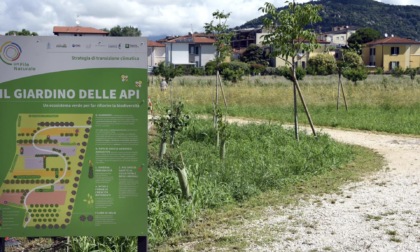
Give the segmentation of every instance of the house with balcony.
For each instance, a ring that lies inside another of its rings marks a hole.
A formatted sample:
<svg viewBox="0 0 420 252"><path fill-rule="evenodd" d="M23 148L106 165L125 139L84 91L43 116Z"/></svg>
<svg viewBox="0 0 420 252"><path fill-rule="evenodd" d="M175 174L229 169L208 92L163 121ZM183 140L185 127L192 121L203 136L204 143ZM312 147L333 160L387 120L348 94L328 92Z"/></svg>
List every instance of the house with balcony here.
<svg viewBox="0 0 420 252"><path fill-rule="evenodd" d="M163 42L165 44L166 48L165 54L166 62L167 63L175 65L191 65L197 67L203 67L210 61L214 60L216 55L216 48L213 44L217 41L210 36L205 34L191 33L185 36L174 37Z"/></svg>
<svg viewBox="0 0 420 252"><path fill-rule="evenodd" d="M420 67L420 42L415 40L391 36L366 43L362 46L362 58L365 64L370 67L383 68L384 72L388 72L396 68L396 67L400 67L404 69L409 68L415 68Z"/></svg>
<svg viewBox="0 0 420 252"><path fill-rule="evenodd" d="M325 32L318 35L318 39L323 41L327 41L331 43L333 45L340 46L344 46L348 44L347 40L351 35L355 33L358 28L359 27L346 25L344 26L339 26L333 27L332 31Z"/></svg>

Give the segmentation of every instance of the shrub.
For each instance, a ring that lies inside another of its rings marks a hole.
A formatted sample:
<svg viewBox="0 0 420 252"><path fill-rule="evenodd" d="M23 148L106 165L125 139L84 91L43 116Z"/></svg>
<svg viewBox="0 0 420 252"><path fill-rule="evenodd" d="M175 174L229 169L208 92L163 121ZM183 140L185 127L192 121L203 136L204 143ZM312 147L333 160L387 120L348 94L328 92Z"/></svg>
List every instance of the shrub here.
<svg viewBox="0 0 420 252"><path fill-rule="evenodd" d="M384 73L384 72L383 68L379 67L375 69L375 74L380 75Z"/></svg>
<svg viewBox="0 0 420 252"><path fill-rule="evenodd" d="M413 80L414 80L417 73L417 72L420 68L407 68L405 72L405 74L409 75L412 81Z"/></svg>
<svg viewBox="0 0 420 252"><path fill-rule="evenodd" d="M289 67L284 66L279 68L279 74L287 79L292 81L291 71ZM297 80L303 80L304 76L305 78L306 73L305 69L301 67L297 67L296 70L296 76Z"/></svg>
<svg viewBox="0 0 420 252"><path fill-rule="evenodd" d="M272 67L266 67L262 73L264 75L280 75L280 72L278 68Z"/></svg>
<svg viewBox="0 0 420 252"><path fill-rule="evenodd" d="M397 78L402 77L402 76L404 73L405 72L404 69L398 66L398 67L395 68L391 70L392 77L393 76Z"/></svg>
<svg viewBox="0 0 420 252"><path fill-rule="evenodd" d="M365 80L366 79L368 75L368 71L362 66L360 66L356 68L346 68L343 72L343 76L347 79L354 82L355 86L357 83L357 81Z"/></svg>
<svg viewBox="0 0 420 252"><path fill-rule="evenodd" d="M216 61L209 61L205 66L205 71L206 75L215 75L216 73L217 68L216 63L217 65Z"/></svg>
<svg viewBox="0 0 420 252"><path fill-rule="evenodd" d="M262 73L265 69L266 67L264 65L256 63L252 63L248 64L250 65L250 72L254 75L258 75Z"/></svg>
<svg viewBox="0 0 420 252"><path fill-rule="evenodd" d="M337 67L336 62L334 56L333 56L329 54L319 54L310 58L308 61L308 73L312 75L329 75L335 73Z"/></svg>
<svg viewBox="0 0 420 252"><path fill-rule="evenodd" d="M232 61L234 62L228 62L222 63L220 67L221 69L220 71L223 78L223 79L228 81L235 82L242 80L242 78L245 74L249 74L250 72L249 66L247 63L236 61Z"/></svg>
<svg viewBox="0 0 420 252"><path fill-rule="evenodd" d="M363 61L360 55L353 51L348 51L348 50L343 53L343 61L345 65L345 67L356 68L364 65Z"/></svg>

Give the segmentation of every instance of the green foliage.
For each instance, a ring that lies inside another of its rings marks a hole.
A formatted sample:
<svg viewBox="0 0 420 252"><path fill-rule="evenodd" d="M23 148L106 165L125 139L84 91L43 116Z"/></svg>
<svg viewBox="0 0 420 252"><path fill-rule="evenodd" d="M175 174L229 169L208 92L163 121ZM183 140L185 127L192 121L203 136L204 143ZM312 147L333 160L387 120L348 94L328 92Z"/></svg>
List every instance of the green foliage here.
<svg viewBox="0 0 420 252"><path fill-rule="evenodd" d="M284 66L279 68L278 67L278 72L280 76L282 76L291 81L293 81L291 69L288 67ZM297 80L303 80L306 74L306 70L305 69L301 67L297 67L295 70L296 72L296 76Z"/></svg>
<svg viewBox="0 0 420 252"><path fill-rule="evenodd" d="M262 73L264 75L271 75L275 76L277 75L281 75L281 71L280 73L279 68L271 67L266 67Z"/></svg>
<svg viewBox="0 0 420 252"><path fill-rule="evenodd" d="M375 70L375 74L380 75L384 74L384 71L382 67L377 67Z"/></svg>
<svg viewBox="0 0 420 252"><path fill-rule="evenodd" d="M233 62L225 62L220 65L221 72L221 76L222 76L224 80L230 81L234 83L239 81L242 80L243 76L250 73L249 65L243 62L235 61L231 61Z"/></svg>
<svg viewBox="0 0 420 252"><path fill-rule="evenodd" d="M188 126L190 120L190 116L184 112L184 104L181 102L175 104L170 108L166 109L166 115L163 115L158 118L154 120L154 124L157 130L161 135L161 140L166 141L168 134L170 137L170 142L172 146L175 144L175 135L181 131Z"/></svg>
<svg viewBox="0 0 420 252"><path fill-rule="evenodd" d="M176 66L176 68L178 68L181 75L190 75L201 76L205 75L205 69L200 67L196 67L193 65L183 65L179 66Z"/></svg>
<svg viewBox="0 0 420 252"><path fill-rule="evenodd" d="M118 36L133 37L137 37L141 36L141 32L138 28L130 26L121 27L118 25L110 29L109 34L111 36Z"/></svg>
<svg viewBox="0 0 420 252"><path fill-rule="evenodd" d="M371 28L363 28L359 29L347 39L350 48L361 54L361 45L378 39L381 38L381 33L378 31Z"/></svg>
<svg viewBox="0 0 420 252"><path fill-rule="evenodd" d="M268 66L270 58L268 52L261 47L254 44L251 44L244 52L241 56L240 59L242 61L248 63L256 64L264 66Z"/></svg>
<svg viewBox="0 0 420 252"><path fill-rule="evenodd" d="M337 67L335 57L329 54L319 54L310 58L308 61L308 67L307 72L312 75L330 75L336 72Z"/></svg>
<svg viewBox="0 0 420 252"><path fill-rule="evenodd" d="M404 70L402 67L395 67L395 68L391 70L392 77L393 76L397 78L399 78L403 76L405 71Z"/></svg>
<svg viewBox="0 0 420 252"><path fill-rule="evenodd" d="M157 76L159 75L163 77L167 83L170 83L176 76L180 76L182 73L182 69L176 67L175 65L171 64L168 65L164 62L160 62L158 66L159 67L154 68L153 70L153 74Z"/></svg>
<svg viewBox="0 0 420 252"><path fill-rule="evenodd" d="M409 75L411 80L414 80L415 78L415 77L420 70L420 68L407 68L405 72L405 74Z"/></svg>
<svg viewBox="0 0 420 252"><path fill-rule="evenodd" d="M249 63L250 71L252 74L253 75L258 75L265 71L266 66L261 64L255 63L251 62L253 63Z"/></svg>
<svg viewBox="0 0 420 252"><path fill-rule="evenodd" d="M39 35L35 32L32 32L28 30L24 29L20 30L22 31L18 31L12 30L10 31L5 34L7 36L37 36Z"/></svg>
<svg viewBox="0 0 420 252"><path fill-rule="evenodd" d="M159 168L158 163L155 157L159 141L153 141L149 146L150 159L149 178L149 239L152 246L167 239L167 237L179 231L203 209L213 208L237 201L241 202L264 191L273 190L281 190L286 186L333 169L338 168L352 158L352 148L335 142L325 135L321 135L316 139L309 137L304 133L301 134L301 142L297 143L291 130L285 130L281 126L271 125L229 125L229 154L222 161L219 157L219 150L214 147L214 137L216 133L211 121L192 121L189 128L181 133L184 140L181 146L184 156L185 164L188 169L189 183L193 192L191 201L182 200L181 192L177 183L176 175L167 169Z"/></svg>
<svg viewBox="0 0 420 252"><path fill-rule="evenodd" d="M232 49L231 46L231 40L235 33L229 31L227 23L228 18L230 17L230 13L225 13L222 11L216 11L212 14L214 19L209 23L205 23L205 32L209 34L213 34L216 39L216 43L214 44L216 48L217 53L215 59L217 67L228 57L229 57Z"/></svg>
<svg viewBox="0 0 420 252"><path fill-rule="evenodd" d="M343 57L341 61L344 65L342 66L345 67L356 68L364 65L364 63L360 55L358 54L354 51L349 50L345 50L343 53Z"/></svg>
<svg viewBox="0 0 420 252"><path fill-rule="evenodd" d="M96 237L80 236L78 237L70 237L70 242L69 246L71 251L78 252L133 252L137 251L137 237L128 237L124 236L120 237Z"/></svg>
<svg viewBox="0 0 420 252"><path fill-rule="evenodd" d="M259 8L263 13L267 14L263 19L263 23L265 28L270 31L268 34L263 36L263 44L273 47L272 54L273 57L281 56L284 60L292 66L295 58L301 51L310 52L318 47L315 32L307 27L322 20L318 13L322 7L315 5L307 4L303 5L297 4L293 1L288 3L288 8L278 11L276 7L273 4L266 2L264 7Z"/></svg>
<svg viewBox="0 0 420 252"><path fill-rule="evenodd" d="M344 77L349 80L354 82L355 86L357 83L357 81L361 81L366 79L368 75L368 71L362 66L359 66L355 68L348 68L344 69L343 74Z"/></svg>
<svg viewBox="0 0 420 252"><path fill-rule="evenodd" d="M214 60L207 62L205 66L205 73L208 75L216 75L217 69L217 62Z"/></svg>

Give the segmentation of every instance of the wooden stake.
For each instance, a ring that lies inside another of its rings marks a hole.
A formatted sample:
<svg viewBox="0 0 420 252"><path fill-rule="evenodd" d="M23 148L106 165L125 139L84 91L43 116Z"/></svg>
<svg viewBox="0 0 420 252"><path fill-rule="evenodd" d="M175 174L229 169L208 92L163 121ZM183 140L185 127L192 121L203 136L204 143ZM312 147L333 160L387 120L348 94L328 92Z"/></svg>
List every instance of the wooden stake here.
<svg viewBox="0 0 420 252"><path fill-rule="evenodd" d="M295 84L301 100L304 107L305 112L307 116L309 122L314 136L316 137L317 136L315 130L312 119L311 118L310 114L305 101L302 93L299 86L297 79L295 79Z"/></svg>
<svg viewBox="0 0 420 252"><path fill-rule="evenodd" d="M293 87L294 103L294 131L296 140L299 141L298 128L298 118L297 101L297 88L295 83L293 83Z"/></svg>

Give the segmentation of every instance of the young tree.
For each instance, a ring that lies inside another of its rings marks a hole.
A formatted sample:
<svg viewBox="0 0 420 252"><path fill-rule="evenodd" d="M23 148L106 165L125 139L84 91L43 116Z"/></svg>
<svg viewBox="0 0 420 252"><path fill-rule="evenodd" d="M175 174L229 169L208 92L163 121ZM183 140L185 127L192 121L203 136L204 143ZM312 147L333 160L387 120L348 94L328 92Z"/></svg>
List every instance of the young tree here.
<svg viewBox="0 0 420 252"><path fill-rule="evenodd" d="M215 60L218 68L222 62L228 57L229 57L232 50L231 45L231 40L234 34L228 31L227 21L230 16L230 13L226 13L217 11L212 14L214 19L209 23L205 23L204 29L207 34L213 34L216 39L216 41L214 44L216 48L216 55Z"/></svg>
<svg viewBox="0 0 420 252"><path fill-rule="evenodd" d="M339 107L340 92L340 88L342 93L346 110L348 110L344 89L341 79L342 76L352 81L356 84L357 80L362 80L367 78L367 72L363 66L363 61L360 55L353 50L345 50L341 52L341 58L337 62L337 69L339 80L338 84L337 103L337 111Z"/></svg>
<svg viewBox="0 0 420 252"><path fill-rule="evenodd" d="M213 112L214 126L216 129L217 134L216 145L219 146L220 140L220 131L219 127L218 118L222 113L220 113L219 104L219 89L221 90L224 99L225 107L227 107L227 103L224 94L223 87L221 81L219 72L222 64L230 55L232 50L231 45L231 40L234 34L228 30L227 21L231 14L218 11L213 13L213 20L209 23L205 23L204 27L207 34L213 34L216 40L214 44L216 48L216 55L215 59L216 65L216 76L217 74Z"/></svg>
<svg viewBox="0 0 420 252"><path fill-rule="evenodd" d="M268 29L269 33L263 37L263 44L272 46L272 55L275 57L281 57L287 64L291 72L291 77L294 89L294 110L295 132L295 136L298 141L297 99L296 92L298 92L314 135L316 134L310 115L299 86L298 80L296 76L296 62L298 54L303 51L310 52L318 47L315 32L307 27L322 20L318 13L321 8L320 5L304 4L305 5L297 4L294 0L291 2L286 1L288 8L280 11L272 4L267 2L264 7L259 8L263 13L267 14L263 21L264 27Z"/></svg>

